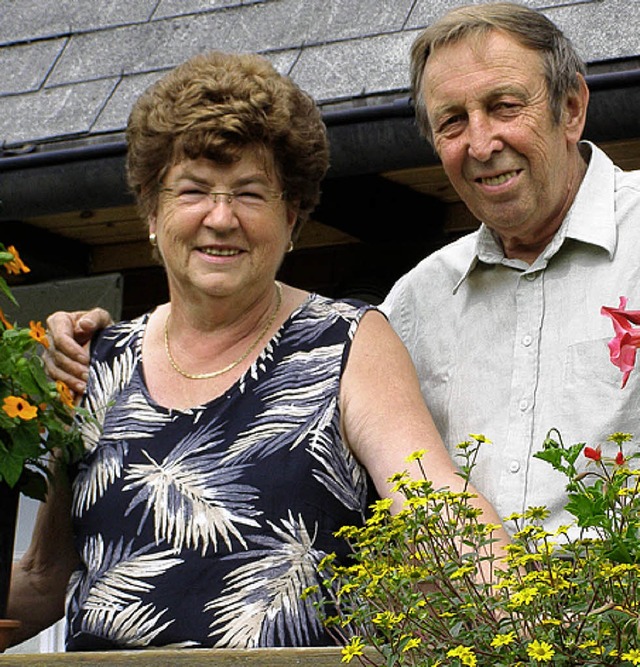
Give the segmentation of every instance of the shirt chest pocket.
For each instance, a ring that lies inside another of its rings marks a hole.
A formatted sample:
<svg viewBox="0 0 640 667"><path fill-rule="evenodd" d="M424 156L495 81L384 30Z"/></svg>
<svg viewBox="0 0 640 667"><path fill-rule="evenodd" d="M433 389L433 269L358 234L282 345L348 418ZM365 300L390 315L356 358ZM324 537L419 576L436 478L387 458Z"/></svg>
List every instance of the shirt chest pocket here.
<svg viewBox="0 0 640 667"><path fill-rule="evenodd" d="M594 418L593 413L602 415L603 412L614 411L614 407L627 400L626 393L631 387L621 390L622 373L611 363L608 346L609 337L575 343L567 348L564 362L562 390L563 412L567 414L580 415L587 419Z"/></svg>

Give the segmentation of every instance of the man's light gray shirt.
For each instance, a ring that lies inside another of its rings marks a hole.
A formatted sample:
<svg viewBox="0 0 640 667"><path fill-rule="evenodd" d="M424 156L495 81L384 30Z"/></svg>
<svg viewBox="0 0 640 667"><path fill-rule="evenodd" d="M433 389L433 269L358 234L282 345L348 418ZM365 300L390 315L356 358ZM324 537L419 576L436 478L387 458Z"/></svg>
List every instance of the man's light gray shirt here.
<svg viewBox="0 0 640 667"><path fill-rule="evenodd" d="M633 372L625 389L621 389L622 373L610 363L607 342L613 335L612 323L599 312L602 305L617 306L621 295L629 296L629 309L640 309L640 172L623 172L598 148L585 142L581 148L591 155L588 169L576 198L558 233L533 265L505 258L500 244L486 226L427 257L395 285L382 307L412 356L420 378L422 390L436 423L450 451L472 433L484 433L494 444L484 445L472 480L503 517L531 506L545 505L553 512L549 525L558 524L565 501L565 480L546 463L533 458L551 428L558 428L567 445L582 441L592 446L605 442L609 434L619 430L636 434L635 445L640 441L640 369Z"/></svg>

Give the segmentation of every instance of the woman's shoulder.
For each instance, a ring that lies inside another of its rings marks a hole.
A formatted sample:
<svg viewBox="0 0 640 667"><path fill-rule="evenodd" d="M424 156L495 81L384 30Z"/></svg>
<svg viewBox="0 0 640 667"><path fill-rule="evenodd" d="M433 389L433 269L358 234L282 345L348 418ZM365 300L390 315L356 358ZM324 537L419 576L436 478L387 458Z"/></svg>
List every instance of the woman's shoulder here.
<svg viewBox="0 0 640 667"><path fill-rule="evenodd" d="M346 300L329 298L312 292L306 299L293 313L281 331L282 337L280 341L284 346L291 345L297 349L299 345L308 346L315 348L338 344L344 344L353 338L365 313L375 308L367 303Z"/></svg>

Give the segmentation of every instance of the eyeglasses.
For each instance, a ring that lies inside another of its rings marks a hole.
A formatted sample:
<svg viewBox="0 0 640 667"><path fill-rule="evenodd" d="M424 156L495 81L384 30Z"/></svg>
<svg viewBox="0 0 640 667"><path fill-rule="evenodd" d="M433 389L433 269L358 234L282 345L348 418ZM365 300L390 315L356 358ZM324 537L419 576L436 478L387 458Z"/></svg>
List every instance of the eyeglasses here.
<svg viewBox="0 0 640 667"><path fill-rule="evenodd" d="M285 199L285 193L276 191L259 185L251 185L236 191L214 191L191 184L186 186L160 188L160 192L169 194L177 206L189 211L198 212L208 211L211 204L215 205L222 201L228 205L237 213L257 213L268 208L276 202Z"/></svg>

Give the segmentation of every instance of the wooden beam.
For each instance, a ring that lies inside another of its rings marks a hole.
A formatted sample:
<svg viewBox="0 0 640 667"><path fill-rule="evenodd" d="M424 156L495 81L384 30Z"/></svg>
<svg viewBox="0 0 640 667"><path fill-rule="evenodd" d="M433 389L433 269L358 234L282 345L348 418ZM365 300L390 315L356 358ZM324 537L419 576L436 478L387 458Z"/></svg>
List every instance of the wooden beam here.
<svg viewBox="0 0 640 667"><path fill-rule="evenodd" d="M313 665L313 667L341 667L341 648L329 648L235 649L178 649L126 651L53 653L45 654L16 654L0 656L0 666L13 667L178 667L292 667L296 665Z"/></svg>

